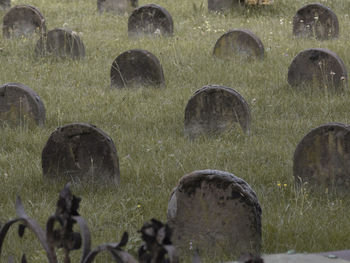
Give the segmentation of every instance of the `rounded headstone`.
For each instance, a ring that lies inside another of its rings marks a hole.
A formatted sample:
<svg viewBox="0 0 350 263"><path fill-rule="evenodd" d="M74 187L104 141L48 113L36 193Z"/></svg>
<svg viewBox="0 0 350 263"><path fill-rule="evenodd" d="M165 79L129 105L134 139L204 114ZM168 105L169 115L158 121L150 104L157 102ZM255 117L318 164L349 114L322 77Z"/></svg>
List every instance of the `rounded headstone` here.
<svg viewBox="0 0 350 263"><path fill-rule="evenodd" d="M85 55L85 47L82 41L77 33L68 29L57 28L49 31L46 35L41 37L38 41L36 45L35 51L38 56L44 56L48 54L52 54L59 57L70 57L74 59L83 58Z"/></svg>
<svg viewBox="0 0 350 263"><path fill-rule="evenodd" d="M99 12L108 12L118 14L123 14L131 11L138 6L138 0L97 0L97 7Z"/></svg>
<svg viewBox="0 0 350 263"><path fill-rule="evenodd" d="M200 171L195 171L181 178L177 186L172 192L168 206L167 218L169 226L173 229L173 235L172 239L173 243L180 251L187 250L190 246L199 249L201 253L219 253L239 255L243 253L253 252L254 254L259 252L261 245L261 209L256 194L246 182L230 173L216 170L202 170Z"/></svg>
<svg viewBox="0 0 350 263"><path fill-rule="evenodd" d="M193 137L200 134L211 134L221 132L239 124L245 132L249 133L251 120L249 106L242 96L236 91L227 87L215 85L209 85L202 88L195 92L188 102L185 111L185 118L184 123L186 136Z"/></svg>
<svg viewBox="0 0 350 263"><path fill-rule="evenodd" d="M134 37L146 35L151 36L163 35L164 36L169 36L173 34L173 21L171 16L168 11L164 8L158 5L152 4L147 4L136 9L132 12L128 20L128 33L129 37Z"/></svg>
<svg viewBox="0 0 350 263"><path fill-rule="evenodd" d="M46 113L44 105L42 101L35 91L28 87L22 84L18 83L8 83L0 86L0 121L5 124L12 126L31 124L35 124L40 126L44 126L45 122L45 117Z"/></svg>
<svg viewBox="0 0 350 263"><path fill-rule="evenodd" d="M330 9L318 3L309 4L299 9L293 19L293 33L295 36L302 37L310 38L315 37L316 39L323 40L337 38L339 34L339 24L338 19L335 13Z"/></svg>
<svg viewBox="0 0 350 263"><path fill-rule="evenodd" d="M11 0L0 0L0 10L5 10L9 8L10 8L11 4Z"/></svg>
<svg viewBox="0 0 350 263"><path fill-rule="evenodd" d="M306 182L312 186L331 187L348 190L350 189L350 130L349 126L339 123L330 123L328 124L322 125L310 131L300 142L295 150L294 157L293 171L295 179L298 184Z"/></svg>
<svg viewBox="0 0 350 263"><path fill-rule="evenodd" d="M337 54L329 50L320 48L314 48L302 51L294 58L289 68L288 75L288 82L291 86L296 87L304 85L308 85L313 84L320 88L341 88L347 86L347 73L344 62L337 56Z"/></svg>
<svg viewBox="0 0 350 263"><path fill-rule="evenodd" d="M107 179L118 182L120 177L119 164L117 153L114 143L108 135L94 125L82 123L73 123L57 128L50 136L42 152L42 167L44 176L50 178L67 178L89 180L100 180L104 181Z"/></svg>
<svg viewBox="0 0 350 263"><path fill-rule="evenodd" d="M137 49L133 49L125 52L121 54L113 61L110 74L111 78L111 88L120 88L136 86L158 86L163 85L165 81L162 67L157 57L148 51Z"/></svg>
<svg viewBox="0 0 350 263"><path fill-rule="evenodd" d="M3 37L5 38L25 36L28 36L36 32L41 35L45 33L46 31L45 19L40 11L36 7L28 5L18 5L11 8L5 15L3 19Z"/></svg>
<svg viewBox="0 0 350 263"><path fill-rule="evenodd" d="M217 41L214 48L213 55L218 58L223 59L232 59L239 58L243 59L262 58L264 57L264 47L260 39L254 34L248 30L240 29L234 29L227 32L220 37Z"/></svg>

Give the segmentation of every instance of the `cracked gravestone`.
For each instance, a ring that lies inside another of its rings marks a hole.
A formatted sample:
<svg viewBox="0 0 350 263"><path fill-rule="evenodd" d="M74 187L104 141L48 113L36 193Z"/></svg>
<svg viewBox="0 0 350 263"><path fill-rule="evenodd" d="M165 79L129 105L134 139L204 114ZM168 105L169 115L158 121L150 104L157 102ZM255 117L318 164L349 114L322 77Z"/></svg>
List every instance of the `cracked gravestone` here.
<svg viewBox="0 0 350 263"><path fill-rule="evenodd" d="M50 54L55 56L62 57L70 57L74 59L83 58L85 55L85 47L82 41L77 33L68 29L57 28L49 31L46 35L41 37L36 44L35 51L38 56L45 56Z"/></svg>
<svg viewBox="0 0 350 263"><path fill-rule="evenodd" d="M65 178L74 180L103 181L110 180L118 182L120 177L119 164L117 153L113 140L105 133L94 125L83 123L73 123L57 128L50 136L42 152L42 163L43 175L48 178Z"/></svg>
<svg viewBox="0 0 350 263"><path fill-rule="evenodd" d="M255 193L246 182L230 173L216 170L202 170L200 171L195 171L181 178L177 186L172 192L168 206L167 218L169 226L173 229L173 244L182 252L189 251L189 248L197 248L205 254L223 254L238 255L249 252L258 253L261 246L261 208Z"/></svg>
<svg viewBox="0 0 350 263"><path fill-rule="evenodd" d="M24 85L19 83L8 83L0 86L0 119L1 123L5 124L5 123L11 126L26 125L34 125L44 126L45 122L45 115L46 113L44 105L42 101L35 91Z"/></svg>
<svg viewBox="0 0 350 263"><path fill-rule="evenodd" d="M138 0L97 0L97 3L98 11L102 13L103 12L108 12L118 14L120 15L131 11L138 6Z"/></svg>
<svg viewBox="0 0 350 263"><path fill-rule="evenodd" d="M238 29L234 29L227 32L220 37L217 41L214 48L213 53L214 56L221 59L233 59L238 58L243 59L264 58L264 47L260 39L254 34L248 30Z"/></svg>
<svg viewBox="0 0 350 263"><path fill-rule="evenodd" d="M159 86L163 85L165 81L162 67L157 57L148 51L137 49L133 49L125 52L121 54L116 58L112 64L110 75L111 79L111 88L120 88L138 86Z"/></svg>
<svg viewBox="0 0 350 263"><path fill-rule="evenodd" d="M340 89L347 86L348 77L346 68L344 63L338 56L337 54L329 50L320 48L312 48L300 52L293 60L289 68L288 75L288 83L293 87L299 87L305 85L311 85L320 88Z"/></svg>
<svg viewBox="0 0 350 263"><path fill-rule="evenodd" d="M18 5L13 7L4 15L3 22L3 37L6 38L15 37L19 37L23 36L26 37L31 35L36 32L43 36L46 31L45 19L40 11L36 7L28 5Z"/></svg>
<svg viewBox="0 0 350 263"><path fill-rule="evenodd" d="M293 35L300 37L311 38L313 37L320 40L325 40L335 38L337 38L339 34L339 24L338 19L335 13L330 9L318 3L312 3L314 4L309 4L299 9L293 19Z"/></svg>
<svg viewBox="0 0 350 263"><path fill-rule="evenodd" d="M249 106L241 95L233 89L227 87L215 85L207 85L195 92L188 102L185 111L185 118L184 122L185 130L185 136L194 137L201 134L208 134L219 133L235 126L238 124L242 128L244 132L249 133L251 120Z"/></svg>
<svg viewBox="0 0 350 263"><path fill-rule="evenodd" d="M11 4L11 0L0 0L0 10L5 10L9 8L10 8Z"/></svg>
<svg viewBox="0 0 350 263"><path fill-rule="evenodd" d="M310 131L300 142L296 148L294 155L293 173L297 183L301 184L306 182L312 186L328 187L348 190L350 186L350 129L347 125L339 123L328 123L320 126Z"/></svg>
<svg viewBox="0 0 350 263"><path fill-rule="evenodd" d="M147 4L136 9L132 12L129 18L128 23L128 33L129 37L135 37L147 35L148 36L159 36L157 35L166 36L171 36L173 33L173 20L171 16L168 11L164 8L158 5L152 4Z"/></svg>

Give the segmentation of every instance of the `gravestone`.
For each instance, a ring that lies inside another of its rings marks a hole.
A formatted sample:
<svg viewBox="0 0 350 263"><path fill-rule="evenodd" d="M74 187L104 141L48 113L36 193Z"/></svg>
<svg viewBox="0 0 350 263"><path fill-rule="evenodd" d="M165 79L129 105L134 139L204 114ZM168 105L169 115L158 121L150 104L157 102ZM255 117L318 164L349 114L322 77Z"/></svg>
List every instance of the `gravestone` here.
<svg viewBox="0 0 350 263"><path fill-rule="evenodd" d="M35 48L35 52L37 56L44 56L50 54L60 57L70 57L74 59L77 59L85 57L85 47L82 41L77 33L68 29L57 28L49 31L46 35L41 37L38 41Z"/></svg>
<svg viewBox="0 0 350 263"><path fill-rule="evenodd" d="M18 5L13 7L7 12L3 18L3 37L5 38L27 36L31 35L36 32L41 35L45 33L46 31L45 19L40 11L36 7L28 5Z"/></svg>
<svg viewBox="0 0 350 263"><path fill-rule="evenodd" d="M110 74L111 78L111 88L120 88L136 86L159 86L163 85L165 81L162 67L157 57L148 51L137 49L133 49L125 52L121 54L113 61Z"/></svg>
<svg viewBox="0 0 350 263"><path fill-rule="evenodd" d="M320 40L325 40L335 38L337 38L339 34L339 24L338 19L335 13L330 9L318 3L312 3L314 4L309 4L299 9L293 19L293 33L295 36L302 37L310 38L314 37Z"/></svg>
<svg viewBox="0 0 350 263"><path fill-rule="evenodd" d="M156 36L160 35L165 36L171 36L173 33L173 21L171 16L168 11L164 8L158 5L152 4L147 4L136 9L132 12L129 18L128 23L128 33L129 37L135 37L147 35L150 36Z"/></svg>
<svg viewBox="0 0 350 263"><path fill-rule="evenodd" d="M295 179L297 183L307 183L313 186L328 187L348 190L350 187L350 130L349 126L339 123L331 123L322 125L312 130L301 140L296 149L294 155L294 160L293 171Z"/></svg>
<svg viewBox="0 0 350 263"><path fill-rule="evenodd" d="M10 8L11 4L11 0L0 0L0 10L5 10L9 8Z"/></svg>
<svg viewBox="0 0 350 263"><path fill-rule="evenodd" d="M185 111L185 119L184 123L186 136L193 137L200 134L207 134L218 133L228 129L237 124L239 124L245 132L249 133L251 117L249 107L245 100L239 93L232 89L227 87L215 85L209 85L202 88L195 92L188 102Z"/></svg>
<svg viewBox="0 0 350 263"><path fill-rule="evenodd" d="M238 58L243 59L264 58L264 47L260 39L254 34L248 30L238 29L233 29L226 33L221 36L217 41L214 48L213 55L218 58L223 59L233 59Z"/></svg>
<svg viewBox="0 0 350 263"><path fill-rule="evenodd" d="M61 177L76 180L76 179L91 180L95 181L100 180L105 181L109 179L113 181L119 182L120 173L119 170L119 163L115 146L111 138L101 130L94 125L82 123L73 123L58 128L52 133L45 146L42 152L42 167L44 176L50 178L57 178Z"/></svg>
<svg viewBox="0 0 350 263"><path fill-rule="evenodd" d="M42 101L35 91L26 86L22 84L16 83L8 83L0 86L0 120L3 124L5 123L11 126L24 125L29 125L36 124L34 125L44 126L45 122L45 109L44 105Z"/></svg>
<svg viewBox="0 0 350 263"><path fill-rule="evenodd" d="M261 209L255 193L246 182L230 173L214 170L202 170L200 171L195 171L181 178L177 186L173 191L170 198L167 215L168 223L173 231L173 244L178 248L180 252L189 251L190 246L194 249L198 248L201 254L223 254L238 255L249 252L258 253L261 246Z"/></svg>
<svg viewBox="0 0 350 263"><path fill-rule="evenodd" d="M239 6L243 6L244 4L244 0L208 0L208 10L212 11L216 11L221 12L228 11L233 8Z"/></svg>
<svg viewBox="0 0 350 263"><path fill-rule="evenodd" d="M102 13L103 12L109 12L119 14L123 14L127 12L129 12L138 6L138 0L97 0L97 3L98 11Z"/></svg>
<svg viewBox="0 0 350 263"><path fill-rule="evenodd" d="M294 58L289 68L288 75L288 82L291 86L296 87L313 84L320 88L331 88L338 89L347 86L347 73L344 62L333 52L329 50L320 48L314 48L312 49L308 49L301 52Z"/></svg>

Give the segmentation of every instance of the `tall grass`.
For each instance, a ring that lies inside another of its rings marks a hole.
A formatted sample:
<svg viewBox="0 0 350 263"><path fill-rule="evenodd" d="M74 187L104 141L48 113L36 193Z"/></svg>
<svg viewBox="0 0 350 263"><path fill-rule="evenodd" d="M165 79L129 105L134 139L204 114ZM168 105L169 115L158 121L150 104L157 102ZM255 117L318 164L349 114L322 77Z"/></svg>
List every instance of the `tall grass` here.
<svg viewBox="0 0 350 263"><path fill-rule="evenodd" d="M38 38L8 40L0 38L1 83L20 82L34 89L43 100L47 111L46 128L1 128L0 148L0 222L15 217L14 202L17 194L21 196L28 214L44 225L46 218L53 212L58 194L65 182L52 183L43 179L41 168L41 152L52 131L59 126L73 122L86 122L94 124L106 132L115 142L119 157L121 173L121 185L99 185L73 184L73 192L82 198L80 213L86 218L91 229L94 245L119 240L124 230L132 236L127 248L134 253L141 241L137 233L143 222L153 217L165 221L168 199L173 188L182 176L192 171L207 168L228 171L247 181L256 192L263 210L263 253L285 252L290 249L309 252L348 249L350 244L349 195L333 193L311 193L306 186L296 190L292 170L294 148L307 132L323 123L336 122L350 123L349 88L339 94L329 94L324 91L296 90L288 86L286 79L288 67L296 54L305 48L322 47L334 51L342 58L346 66L350 67L350 20L349 16L350 4L348 0L320 1L337 12L340 24L340 36L337 40L325 41L294 39L292 35L292 19L297 9L310 2L305 0L276 0L272 7L239 9L227 14L209 13L205 0L191 0L181 1L157 0L153 2L166 8L173 15L175 34L170 38L148 38L133 40L127 37L127 16L100 15L97 11L96 1L78 0L47 1L43 0L14 0L11 5L30 4L38 7L46 18L48 29L66 26L79 33L86 47L86 58L79 61L34 57L34 47ZM207 84L218 84L235 88L250 104L252 119L251 134L247 136L238 130L228 131L220 136L202 137L190 142L183 134L184 109L189 98L198 89ZM151 88L111 90L109 76L111 64L118 54L133 48L145 49L155 54L163 66L166 82L166 88ZM264 44L266 53L265 60L245 64L216 60L211 55L216 41L223 33L232 28L248 29L257 34ZM31 235L19 242L14 231L6 240L1 262L10 254L18 253L23 249L28 252L30 262L45 262L45 255ZM140 5L150 2L140 0Z"/></svg>

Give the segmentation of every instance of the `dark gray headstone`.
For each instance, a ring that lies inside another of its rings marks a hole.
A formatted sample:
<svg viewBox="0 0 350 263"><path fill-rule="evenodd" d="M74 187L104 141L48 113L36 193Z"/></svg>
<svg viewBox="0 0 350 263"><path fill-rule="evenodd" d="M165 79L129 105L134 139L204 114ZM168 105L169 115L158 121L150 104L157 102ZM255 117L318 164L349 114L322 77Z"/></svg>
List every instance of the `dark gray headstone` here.
<svg viewBox="0 0 350 263"><path fill-rule="evenodd" d="M296 149L294 155L294 163L293 170L295 179L297 183L304 183L306 182L313 186L330 187L342 188L346 190L350 190L350 130L349 126L339 123L328 123L312 130L301 140Z"/></svg>
<svg viewBox="0 0 350 263"><path fill-rule="evenodd" d="M326 49L314 48L312 49L308 49L301 52L296 56L289 67L288 76L288 83L295 88L303 85L315 85L320 88L334 88L336 89L346 87L348 79L346 68L342 60L333 52Z"/></svg>
<svg viewBox="0 0 350 263"><path fill-rule="evenodd" d="M233 89L226 87L214 85L209 85L202 88L195 92L188 102L185 111L185 135L192 137L201 134L209 134L221 132L233 127L238 123L245 132L249 133L250 125L251 120L249 106L241 95Z"/></svg>
<svg viewBox="0 0 350 263"><path fill-rule="evenodd" d="M36 45L35 51L38 56L43 56L51 54L56 56L63 57L70 57L74 59L83 58L85 55L85 47L82 41L77 33L68 29L57 28L49 31L46 35L41 37L38 41Z"/></svg>
<svg viewBox="0 0 350 263"><path fill-rule="evenodd" d="M134 49L125 52L121 54L116 58L112 64L110 75L111 77L111 88L120 88L136 86L158 86L163 85L165 81L162 67L159 61L156 56L149 52L145 50Z"/></svg>
<svg viewBox="0 0 350 263"><path fill-rule="evenodd" d="M24 125L30 125L35 124L40 126L44 126L45 122L45 109L44 105L42 101L35 91L26 86L22 84L16 83L8 83L0 86L0 122L5 123L11 126Z"/></svg>
<svg viewBox="0 0 350 263"><path fill-rule="evenodd" d="M223 59L233 59L237 58L246 59L259 58L263 58L264 54L264 47L260 39L254 34L248 30L238 29L233 29L226 33L221 36L217 41L214 48L213 55L218 58Z"/></svg>
<svg viewBox="0 0 350 263"><path fill-rule="evenodd" d="M11 8L5 15L3 19L3 37L6 38L14 37L27 36L31 35L36 32L41 35L45 33L46 31L45 19L39 10L35 7L28 5L18 5Z"/></svg>
<svg viewBox="0 0 350 263"><path fill-rule="evenodd" d="M101 130L94 125L82 123L74 123L57 128L51 135L44 148L42 154L42 160L43 176L50 178L61 178L91 180L97 181L109 179L119 183L120 172L119 171L119 163L115 146L111 138Z"/></svg>
<svg viewBox="0 0 350 263"><path fill-rule="evenodd" d="M11 4L11 0L0 0L0 10L5 10L9 8L10 8Z"/></svg>
<svg viewBox="0 0 350 263"><path fill-rule="evenodd" d="M134 37L146 35L151 36L156 36L160 35L165 36L171 36L173 33L173 21L171 16L167 10L162 7L158 5L152 4L147 4L136 9L132 12L129 18L128 23L128 31L129 37Z"/></svg>
<svg viewBox="0 0 350 263"><path fill-rule="evenodd" d="M211 11L215 11L222 12L229 11L233 8L238 6L242 6L246 3L245 2L244 0L208 0L208 9Z"/></svg>
<svg viewBox="0 0 350 263"><path fill-rule="evenodd" d="M131 12L132 10L138 6L138 0L97 0L97 5L99 13L100 12L108 12L118 14L123 14L127 12Z"/></svg>
<svg viewBox="0 0 350 263"><path fill-rule="evenodd" d="M200 171L195 171L181 178L178 185L174 190L169 201L167 216L169 226L173 229L173 235L172 240L174 245L178 248L180 252L189 251L190 246L193 249L199 248L201 254L224 254L237 255L250 252L255 253L259 252L261 245L261 209L256 194L246 182L230 173L214 170L204 170Z"/></svg>
<svg viewBox="0 0 350 263"><path fill-rule="evenodd" d="M293 32L294 36L311 38L313 37L320 40L324 40L328 39L337 38L339 34L339 24L338 19L335 13L330 9L318 3L309 4L299 9L293 19Z"/></svg>

